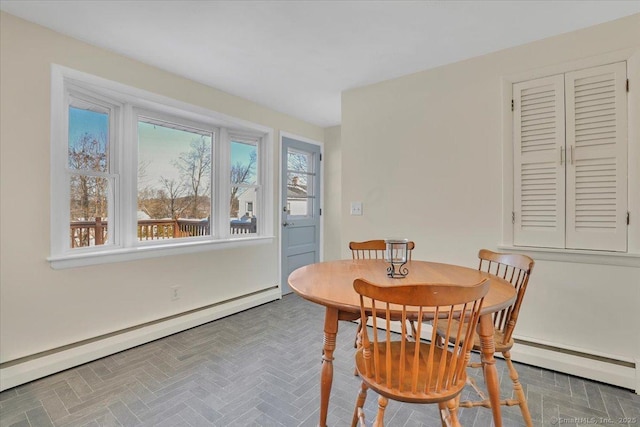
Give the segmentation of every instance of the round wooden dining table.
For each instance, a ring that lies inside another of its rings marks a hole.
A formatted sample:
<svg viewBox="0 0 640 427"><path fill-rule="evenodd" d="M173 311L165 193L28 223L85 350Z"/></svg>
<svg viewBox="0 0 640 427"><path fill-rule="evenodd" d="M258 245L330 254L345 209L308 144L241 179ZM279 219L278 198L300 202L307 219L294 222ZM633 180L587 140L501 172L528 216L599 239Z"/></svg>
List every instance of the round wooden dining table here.
<svg viewBox="0 0 640 427"><path fill-rule="evenodd" d="M311 264L297 269L289 275L288 284L295 293L307 300L325 306L324 337L322 359L320 401L320 414L319 427L326 427L329 401L333 378L333 364L339 320L355 320L360 318L360 299L353 287L355 278L362 278L379 285L392 286L403 284L451 284L463 286L472 286L488 278L490 282L490 289L484 300L478 330L481 343L481 358L495 426L501 427L499 380L494 357L494 331L492 314L508 306L515 300L516 292L513 286L507 281L489 273L461 266L422 261L409 261L405 266L410 270L406 278L391 278L387 276L388 263L381 260L341 260Z"/></svg>

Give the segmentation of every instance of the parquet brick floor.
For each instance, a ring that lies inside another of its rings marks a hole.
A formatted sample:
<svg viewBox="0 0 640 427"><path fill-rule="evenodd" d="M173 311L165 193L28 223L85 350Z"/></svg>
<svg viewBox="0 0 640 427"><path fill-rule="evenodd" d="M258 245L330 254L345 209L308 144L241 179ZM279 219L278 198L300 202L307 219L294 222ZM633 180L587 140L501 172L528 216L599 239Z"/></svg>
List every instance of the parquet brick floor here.
<svg viewBox="0 0 640 427"><path fill-rule="evenodd" d="M320 360L324 311L320 306L304 301L293 294L280 300L227 317L0 393L0 427L94 426L219 426L223 427L316 426L318 417ZM597 425L593 420L610 419L615 426L625 425L631 427L640 425L640 396L630 391L526 365L516 364L536 426L551 426L560 418L562 426ZM356 324L340 322L334 366L334 378L328 422L332 426L349 426L360 381L353 374L353 340ZM388 427L441 426L436 405L413 405L390 401L385 418ZM490 411L484 408L460 409L462 426L487 427L492 425ZM504 426L523 426L519 408L503 408ZM498 360L503 397L511 394L511 385L503 360ZM370 390L365 409L366 417L371 423L377 408L377 396ZM619 418L635 418L638 422L618 423ZM464 392L463 399L475 393L470 389ZM474 370L477 378L482 383L480 370ZM582 423L566 422L578 418Z"/></svg>

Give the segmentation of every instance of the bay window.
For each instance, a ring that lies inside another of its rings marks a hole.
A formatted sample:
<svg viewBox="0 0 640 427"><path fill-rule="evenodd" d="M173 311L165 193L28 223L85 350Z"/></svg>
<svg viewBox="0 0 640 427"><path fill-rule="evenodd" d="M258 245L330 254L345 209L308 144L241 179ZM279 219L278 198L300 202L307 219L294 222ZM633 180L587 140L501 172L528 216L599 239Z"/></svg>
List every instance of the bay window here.
<svg viewBox="0 0 640 427"><path fill-rule="evenodd" d="M271 165L265 154L272 141L272 131L263 127L137 89L60 67L54 66L52 86L52 169L51 260L53 268L60 268L190 251L254 241L272 239L271 209L273 195L266 193L271 184L265 179L274 175L265 169Z"/></svg>

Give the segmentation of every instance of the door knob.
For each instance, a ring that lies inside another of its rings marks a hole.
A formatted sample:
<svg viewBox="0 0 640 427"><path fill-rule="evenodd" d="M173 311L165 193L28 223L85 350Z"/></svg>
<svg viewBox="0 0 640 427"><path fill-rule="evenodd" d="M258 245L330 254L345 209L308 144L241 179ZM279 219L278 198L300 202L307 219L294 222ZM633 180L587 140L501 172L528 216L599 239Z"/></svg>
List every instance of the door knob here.
<svg viewBox="0 0 640 427"><path fill-rule="evenodd" d="M282 225L285 227L291 225L296 225L292 222L288 222L284 221Z"/></svg>

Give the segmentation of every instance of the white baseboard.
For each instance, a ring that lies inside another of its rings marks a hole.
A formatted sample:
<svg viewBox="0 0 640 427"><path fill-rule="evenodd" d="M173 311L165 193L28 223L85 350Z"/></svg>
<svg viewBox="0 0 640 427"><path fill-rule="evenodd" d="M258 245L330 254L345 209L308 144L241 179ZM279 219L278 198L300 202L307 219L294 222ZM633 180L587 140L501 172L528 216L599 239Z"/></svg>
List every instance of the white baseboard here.
<svg viewBox="0 0 640 427"><path fill-rule="evenodd" d="M640 360L635 360L635 363L628 360L616 362L615 358L611 355L600 354L596 355L589 354L583 349L574 349L562 348L552 343L525 338L534 345L528 345L524 343L516 343L511 351L512 360L531 365L621 387L633 390L636 394L640 394ZM431 337L431 325L425 324L421 336L428 341ZM392 322L391 329L396 332L400 332L399 322ZM496 353L496 357L502 357L501 353ZM372 326L371 318L367 325ZM628 365L635 364L635 368ZM537 344L545 348L540 348Z"/></svg>
<svg viewBox="0 0 640 427"><path fill-rule="evenodd" d="M531 365L609 384L633 390L636 394L640 394L640 361L635 361L635 368L623 364L619 364L563 352L561 348L556 351L552 349L541 348L520 343L516 343L511 352L512 360Z"/></svg>
<svg viewBox="0 0 640 427"><path fill-rule="evenodd" d="M121 351L162 338L253 307L281 298L281 288L271 288L266 290L242 297L201 310L180 316L161 322L79 346L16 364L0 369L0 391L7 389L65 370Z"/></svg>

